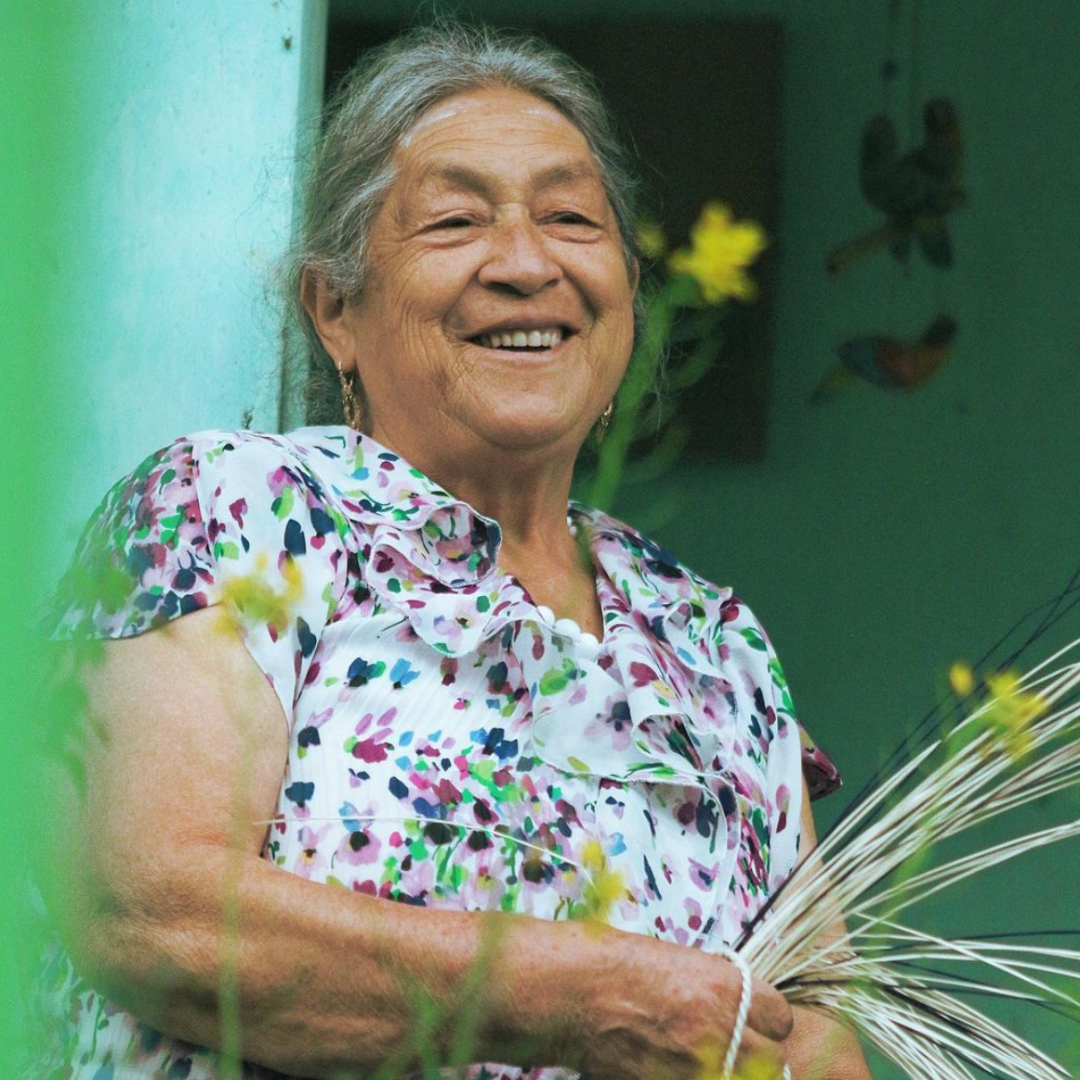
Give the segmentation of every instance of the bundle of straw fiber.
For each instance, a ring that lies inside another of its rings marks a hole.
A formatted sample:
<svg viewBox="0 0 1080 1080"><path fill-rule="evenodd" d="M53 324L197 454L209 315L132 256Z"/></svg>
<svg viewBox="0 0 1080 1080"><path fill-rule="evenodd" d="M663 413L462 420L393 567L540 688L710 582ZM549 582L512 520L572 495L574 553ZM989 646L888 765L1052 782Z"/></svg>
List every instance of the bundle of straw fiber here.
<svg viewBox="0 0 1080 1080"><path fill-rule="evenodd" d="M1004 933L976 939L946 939L902 925L897 916L910 905L1018 854L1080 835L1080 818L934 864L934 854L940 842L1046 796L1080 784L1080 660L1062 661L1080 642L1075 642L1021 678L996 672L972 698L972 710L946 733L922 730L915 746L894 757L891 773L861 794L746 931L736 947L756 975L774 984L791 1001L819 1011L853 1028L916 1080L952 1080L982 1074L1006 1080L1067 1080L1071 1072L1013 1032L964 1001L974 993L1025 1001L1080 1019L1080 951L1023 942L1024 934ZM828 939L827 927L844 918L848 933Z"/></svg>

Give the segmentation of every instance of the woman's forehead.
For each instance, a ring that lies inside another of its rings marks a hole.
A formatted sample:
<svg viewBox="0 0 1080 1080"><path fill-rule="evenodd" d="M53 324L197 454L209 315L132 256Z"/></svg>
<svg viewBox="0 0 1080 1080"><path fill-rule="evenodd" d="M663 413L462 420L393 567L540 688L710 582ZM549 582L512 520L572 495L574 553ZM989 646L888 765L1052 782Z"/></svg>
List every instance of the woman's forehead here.
<svg viewBox="0 0 1080 1080"><path fill-rule="evenodd" d="M519 186L537 194L554 189L592 190L599 196L604 192L599 174L593 162L586 157L560 155L535 162L523 161L507 162L499 158L489 161L466 155L435 155L411 172L406 181L408 187L415 192L437 194L442 191L474 193L483 197L494 197L504 185Z"/></svg>
<svg viewBox="0 0 1080 1080"><path fill-rule="evenodd" d="M442 99L422 114L400 141L399 145L403 150L434 129L450 125L480 122L503 122L509 125L521 125L534 126L540 129L567 129L566 134L573 132L584 142L584 137L574 124L555 106L527 92L510 87L494 86L464 92Z"/></svg>
<svg viewBox="0 0 1080 1080"><path fill-rule="evenodd" d="M503 185L535 191L557 187L594 188L598 194L604 190L600 170L583 133L555 107L521 91L493 88L447 98L427 112L400 145L396 154L397 177L395 196L464 189L484 195Z"/></svg>

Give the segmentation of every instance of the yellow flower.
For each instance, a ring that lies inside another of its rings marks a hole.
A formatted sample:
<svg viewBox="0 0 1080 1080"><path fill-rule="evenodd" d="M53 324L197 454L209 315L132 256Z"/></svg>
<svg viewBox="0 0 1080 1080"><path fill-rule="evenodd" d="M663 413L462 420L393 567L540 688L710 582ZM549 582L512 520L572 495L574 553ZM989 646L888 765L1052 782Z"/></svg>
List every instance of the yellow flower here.
<svg viewBox="0 0 1080 1080"><path fill-rule="evenodd" d="M695 1074L694 1080L775 1080L776 1074L775 1067L764 1057L753 1055L748 1058L729 1075L723 1072L723 1066L729 1045L715 1035L704 1041L695 1053L701 1069Z"/></svg>
<svg viewBox="0 0 1080 1080"><path fill-rule="evenodd" d="M647 258L655 260L660 258L667 253L668 246L666 236L659 222L652 219L644 218L638 222L636 230L636 237L640 250Z"/></svg>
<svg viewBox="0 0 1080 1080"><path fill-rule="evenodd" d="M713 1036L704 1041L696 1051L695 1055L700 1065L700 1069L695 1075L694 1080L727 1080L722 1070L727 1048L717 1037Z"/></svg>
<svg viewBox="0 0 1080 1080"><path fill-rule="evenodd" d="M598 930L608 924L612 906L625 895L625 887L621 874L608 869L606 857L598 840L590 839L583 846L581 860L589 879L584 886L582 916L587 924Z"/></svg>
<svg viewBox="0 0 1080 1080"><path fill-rule="evenodd" d="M973 670L968 664L962 661L957 661L951 665L948 675L950 685L954 693L961 697L968 697L975 689L975 679Z"/></svg>
<svg viewBox="0 0 1080 1080"><path fill-rule="evenodd" d="M671 272L688 274L699 283L706 304L719 304L729 297L752 301L757 293L757 286L745 271L767 245L765 233L757 223L749 221L734 221L729 208L717 201L705 204L698 220L691 230L691 247L677 249L668 259Z"/></svg>
<svg viewBox="0 0 1080 1080"><path fill-rule="evenodd" d="M990 694L989 708L985 714L985 723L994 727L1004 736L1010 754L1015 760L1024 756L1031 748L1030 725L1046 712L1048 705L1038 692L1021 691L1019 677L1012 671L994 673L986 678L986 684Z"/></svg>
<svg viewBox="0 0 1080 1080"><path fill-rule="evenodd" d="M292 620L295 607L302 595L302 573L293 558L287 558L280 571L285 583L283 590L275 590L267 580L265 573L268 562L267 554L263 553L256 557L254 571L249 574L236 575L225 580L222 587L222 600L225 609L235 623L268 624L280 633L286 630Z"/></svg>

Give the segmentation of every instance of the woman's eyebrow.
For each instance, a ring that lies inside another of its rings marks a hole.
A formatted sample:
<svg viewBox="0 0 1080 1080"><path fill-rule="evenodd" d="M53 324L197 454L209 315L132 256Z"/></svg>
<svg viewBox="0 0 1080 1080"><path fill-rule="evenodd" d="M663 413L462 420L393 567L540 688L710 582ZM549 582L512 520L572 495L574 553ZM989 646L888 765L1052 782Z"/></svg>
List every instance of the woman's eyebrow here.
<svg viewBox="0 0 1080 1080"><path fill-rule="evenodd" d="M500 176L457 163L434 162L424 170L419 179L420 184L426 186L433 182L487 196L501 180ZM586 160L574 160L551 165L537 172L531 179L533 190L540 190L584 180L596 180L600 177L594 164Z"/></svg>
<svg viewBox="0 0 1080 1080"><path fill-rule="evenodd" d="M552 166L539 172L534 181L534 185L537 189L541 189L576 182L582 180L599 180L598 170L591 161L581 160Z"/></svg>

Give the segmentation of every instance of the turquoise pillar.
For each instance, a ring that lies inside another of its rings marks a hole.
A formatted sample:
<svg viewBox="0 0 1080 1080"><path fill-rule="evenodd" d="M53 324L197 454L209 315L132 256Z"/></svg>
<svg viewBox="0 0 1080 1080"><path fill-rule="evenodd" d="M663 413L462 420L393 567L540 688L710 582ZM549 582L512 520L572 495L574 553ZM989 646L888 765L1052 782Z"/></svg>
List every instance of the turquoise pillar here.
<svg viewBox="0 0 1080 1080"><path fill-rule="evenodd" d="M297 154L313 129L313 116L321 99L326 18L326 0L216 0L212 3L160 2L96 5L79 35L71 102L73 155L78 162L76 188L60 207L59 241L46 254L44 271L57 299L52 316L62 368L71 471L65 478L57 547L63 549L106 488L152 450L178 436L208 427L278 428L283 416L281 319L273 287L274 264L289 240L294 216Z"/></svg>

